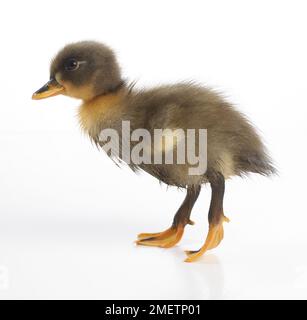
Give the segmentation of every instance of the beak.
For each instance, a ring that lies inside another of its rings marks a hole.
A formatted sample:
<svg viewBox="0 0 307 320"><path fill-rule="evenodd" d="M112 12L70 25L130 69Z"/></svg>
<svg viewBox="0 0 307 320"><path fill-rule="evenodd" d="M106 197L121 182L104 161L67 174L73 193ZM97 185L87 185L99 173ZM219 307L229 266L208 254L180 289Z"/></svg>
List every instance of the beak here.
<svg viewBox="0 0 307 320"><path fill-rule="evenodd" d="M55 79L50 79L45 85L38 90L32 95L32 99L37 100L46 98L60 94L64 91L64 87L58 83Z"/></svg>

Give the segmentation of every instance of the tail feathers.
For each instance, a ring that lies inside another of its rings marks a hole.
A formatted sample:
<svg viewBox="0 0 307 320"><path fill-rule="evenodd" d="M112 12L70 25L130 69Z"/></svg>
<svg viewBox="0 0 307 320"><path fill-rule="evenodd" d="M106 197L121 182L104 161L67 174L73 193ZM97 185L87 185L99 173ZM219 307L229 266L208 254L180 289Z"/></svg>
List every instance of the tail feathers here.
<svg viewBox="0 0 307 320"><path fill-rule="evenodd" d="M241 174L245 174L251 172L260 174L264 176L268 176L273 175L278 173L277 169L274 167L272 159L266 154L255 154L247 157L241 158L240 156L238 163L238 168Z"/></svg>

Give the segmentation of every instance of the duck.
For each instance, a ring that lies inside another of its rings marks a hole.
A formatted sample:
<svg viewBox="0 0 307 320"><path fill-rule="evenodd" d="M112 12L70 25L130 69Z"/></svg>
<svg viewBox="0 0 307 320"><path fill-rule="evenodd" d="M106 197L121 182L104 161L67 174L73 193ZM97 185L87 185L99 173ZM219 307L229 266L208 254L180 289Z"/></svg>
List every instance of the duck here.
<svg viewBox="0 0 307 320"><path fill-rule="evenodd" d="M150 88L137 89L134 83L124 79L115 53L108 45L94 41L81 41L68 44L58 52L51 62L49 81L32 95L32 99L38 100L62 94L82 101L77 112L81 128L88 134L89 138L109 156L116 164L126 165L135 172L144 171L168 186L173 186L185 190L185 198L177 211L169 228L161 232L149 233L141 233L137 236L136 245L165 248L170 248L178 244L182 237L186 226L195 224L190 218L193 207L199 196L203 185L209 184L211 189L211 197L208 215L209 228L202 246L197 250L186 251L186 262L194 262L209 250L217 247L224 237L224 222L230 222L224 214L223 202L225 190L225 181L236 176L244 177L252 173L268 176L277 173L263 141L251 121L220 94L210 88L190 81L161 85ZM203 164L196 168L196 160L192 163L186 160L190 149L204 151L205 157L193 157ZM154 139L148 140L158 131L168 130L157 143ZM125 149L129 145L136 149L134 153L137 157L127 156L131 150L124 152L117 150ZM189 132L195 133L189 148L180 148L189 139ZM170 154L174 155L172 161L167 162L166 158ZM179 149L183 150L184 162L180 157ZM112 134L117 136L111 144ZM123 125L125 123L126 131L124 136ZM118 141L118 148L112 147ZM128 140L130 134L135 138ZM155 162L157 154L160 161ZM137 135L142 138L138 142Z"/></svg>

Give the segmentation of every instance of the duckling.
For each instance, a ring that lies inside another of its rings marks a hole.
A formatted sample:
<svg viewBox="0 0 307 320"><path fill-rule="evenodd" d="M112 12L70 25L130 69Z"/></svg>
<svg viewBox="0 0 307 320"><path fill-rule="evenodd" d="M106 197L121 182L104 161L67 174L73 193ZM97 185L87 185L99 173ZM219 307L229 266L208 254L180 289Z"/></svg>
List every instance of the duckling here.
<svg viewBox="0 0 307 320"><path fill-rule="evenodd" d="M121 163L126 163L134 171L143 170L167 185L186 189L185 199L175 214L172 224L167 230L156 233L140 233L136 241L136 245L155 246L165 248L173 247L181 240L186 224L194 224L190 219L192 209L200 193L202 185L208 183L211 187L211 198L208 216L209 224L209 231L202 247L195 251L186 251L186 262L193 262L209 250L218 246L224 237L223 223L230 220L224 215L223 204L225 180L235 176L244 176L250 173L256 173L267 176L274 173L275 169L263 143L251 123L228 102L212 90L194 83L188 82L159 86L155 88L138 90L122 78L120 68L112 49L105 45L94 41L82 41L66 45L52 60L50 68L50 80L32 95L32 99L41 99L61 94L82 100L78 113L81 127L98 146L105 150L106 141L101 138L101 132L108 127L118 133L120 148L125 144L122 128L123 122L129 122L129 134L138 129L146 129L151 135L155 129L182 129L184 134L190 129L206 129L206 160L206 170L199 174L189 174L190 165L186 162L158 163L150 162L128 161L121 152L115 153L108 150L107 155ZM162 144L153 147L150 143L147 149L155 154L158 147L164 156L169 150L166 138ZM176 137L177 144L173 145L172 151L178 149L178 142L182 137ZM195 140L196 150L202 141ZM131 142L134 147L136 142Z"/></svg>

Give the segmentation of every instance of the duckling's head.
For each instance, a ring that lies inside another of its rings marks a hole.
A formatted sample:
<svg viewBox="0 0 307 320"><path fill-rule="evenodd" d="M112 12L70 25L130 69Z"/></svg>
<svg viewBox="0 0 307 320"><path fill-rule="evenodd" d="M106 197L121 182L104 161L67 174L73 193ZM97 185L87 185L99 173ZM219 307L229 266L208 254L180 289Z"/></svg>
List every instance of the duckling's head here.
<svg viewBox="0 0 307 320"><path fill-rule="evenodd" d="M50 80L41 88L34 93L32 99L41 99L61 94L84 100L90 100L95 97L115 91L123 85L123 81L121 78L120 69L114 54L110 48L103 44L92 41L83 41L67 45L58 53L52 61L50 68Z"/></svg>

